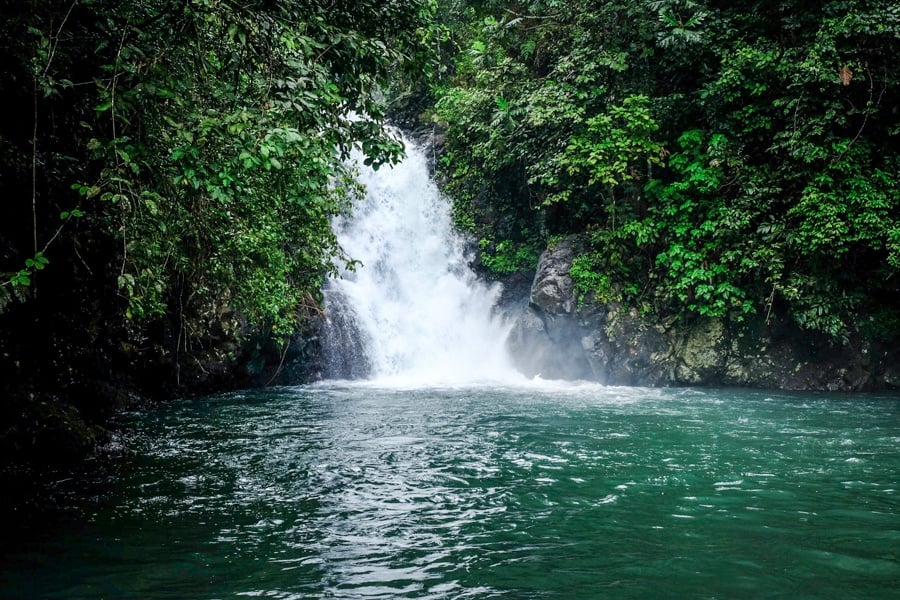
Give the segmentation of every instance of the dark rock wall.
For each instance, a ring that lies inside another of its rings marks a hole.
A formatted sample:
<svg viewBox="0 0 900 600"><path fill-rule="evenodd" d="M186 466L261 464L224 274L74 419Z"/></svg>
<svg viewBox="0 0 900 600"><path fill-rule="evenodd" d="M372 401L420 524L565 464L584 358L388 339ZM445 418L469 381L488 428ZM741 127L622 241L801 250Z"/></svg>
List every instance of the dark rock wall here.
<svg viewBox="0 0 900 600"><path fill-rule="evenodd" d="M895 344L880 344L862 341L842 346L783 321L753 317L737 323L721 318L694 317L661 321L654 315L644 315L618 304L601 305L594 303L578 306L569 271L574 255L575 238L571 236L544 253L539 262L527 307L519 313L507 343L518 367L528 376L590 380L612 385L673 386L739 386L801 390L853 391L900 388L900 348Z"/></svg>

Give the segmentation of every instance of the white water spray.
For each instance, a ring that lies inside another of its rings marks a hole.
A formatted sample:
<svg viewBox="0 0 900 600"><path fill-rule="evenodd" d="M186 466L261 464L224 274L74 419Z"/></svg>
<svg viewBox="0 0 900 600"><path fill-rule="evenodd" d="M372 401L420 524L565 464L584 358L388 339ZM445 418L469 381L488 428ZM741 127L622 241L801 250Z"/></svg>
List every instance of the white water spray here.
<svg viewBox="0 0 900 600"><path fill-rule="evenodd" d="M326 309L330 332L325 336L345 341L326 340L326 352L344 354L337 357L344 366L343 372L326 374L339 377L364 375L380 381L416 385L519 381L523 377L512 368L504 346L509 327L494 313L501 286L484 284L469 270L462 239L453 231L449 206L429 177L425 155L407 141L407 158L395 167L376 170L360 165L361 179L367 190L365 200L355 206L352 214L337 220L334 225L340 244L350 257L363 263L355 272L344 272L341 279L330 281L326 289ZM348 337L356 341L346 344Z"/></svg>

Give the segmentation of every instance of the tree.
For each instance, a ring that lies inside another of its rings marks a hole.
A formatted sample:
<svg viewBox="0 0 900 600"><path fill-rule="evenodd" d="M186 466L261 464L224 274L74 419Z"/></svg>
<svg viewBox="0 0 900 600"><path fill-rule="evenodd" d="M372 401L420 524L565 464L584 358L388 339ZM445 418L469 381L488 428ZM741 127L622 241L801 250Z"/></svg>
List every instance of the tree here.
<svg viewBox="0 0 900 600"><path fill-rule="evenodd" d="M155 319L225 323L228 330L269 330L282 337L294 331L299 307L314 305L321 283L342 256L330 228L329 217L345 209L354 189L345 160L352 147L360 147L374 166L398 159L403 146L384 129L380 90L395 71L422 72L426 58L416 46L434 8L427 0L396 2L233 2L222 0L115 2L96 0L72 3L25 4L4 9L4 56L14 68L3 81L4 94L16 99L17 116L1 133L21 153L33 136L32 164L9 155L7 193L19 199L9 229L33 232L34 243L12 234L3 256L7 276L0 308L33 292L31 273L64 261L79 267L72 246L78 236L109 236L118 241L115 278L123 302L122 313L139 331ZM80 232L71 227L61 239L55 234L60 214L63 222L86 216ZM30 166L36 171L34 187L25 183ZM24 199L30 186L32 203L28 211ZM34 136L19 124L33 122Z"/></svg>
<svg viewBox="0 0 900 600"><path fill-rule="evenodd" d="M900 10L890 2L705 2L670 0L625 3L583 0L563 6L557 2L478 3L457 12L467 19L453 78L439 89L438 115L447 125L446 173L468 223L496 246L581 232L583 255L576 259L575 278L583 295L625 301L662 314L727 316L738 319L751 312L788 314L801 326L843 341L868 321L894 324L887 335L900 334L900 315L890 298L897 293L899 188L897 143L900 78L893 56L900 50Z"/></svg>

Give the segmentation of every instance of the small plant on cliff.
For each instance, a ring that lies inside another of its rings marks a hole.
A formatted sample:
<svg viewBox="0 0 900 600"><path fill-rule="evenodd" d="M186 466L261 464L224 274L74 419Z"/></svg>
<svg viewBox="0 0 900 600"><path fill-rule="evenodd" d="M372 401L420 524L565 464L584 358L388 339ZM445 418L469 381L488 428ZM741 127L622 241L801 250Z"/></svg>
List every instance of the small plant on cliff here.
<svg viewBox="0 0 900 600"><path fill-rule="evenodd" d="M509 240L505 240L495 243L487 239L483 239L478 242L481 253L481 262L493 273L502 275L531 270L535 267L539 254L537 248L531 244L517 244Z"/></svg>

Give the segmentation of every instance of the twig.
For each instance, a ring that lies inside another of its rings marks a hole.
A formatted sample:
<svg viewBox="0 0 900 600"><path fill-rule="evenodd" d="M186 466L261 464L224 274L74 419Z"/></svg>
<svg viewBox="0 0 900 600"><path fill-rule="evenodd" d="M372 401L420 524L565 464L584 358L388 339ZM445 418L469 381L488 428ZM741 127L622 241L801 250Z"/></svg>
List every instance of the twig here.
<svg viewBox="0 0 900 600"><path fill-rule="evenodd" d="M32 200L33 222L33 252L37 253L38 244L37 235L38 237L36 188L37 172L37 146L38 124L38 79L35 77L33 92L33 128L32 151Z"/></svg>
<svg viewBox="0 0 900 600"><path fill-rule="evenodd" d="M38 127L38 77L35 76L33 82L33 127L32 150L32 190L33 234L33 250L37 255L38 249L37 196L36 188L37 182L37 149ZM62 30L78 0L75 0L70 7L57 30L56 35L51 37L52 43L45 67L42 72L40 77L46 77L52 63ZM59 230L53 238L54 239L58 236Z"/></svg>
<svg viewBox="0 0 900 600"><path fill-rule="evenodd" d="M863 122L853 139L848 144L846 148L832 160L835 161L843 156L849 149L860 137L865 127L872 108L879 106L881 102L884 93L887 86L881 90L878 100L873 105L872 100L874 93L874 80L870 70L866 67L866 72L869 77L870 86L869 89L869 99L867 103L867 108L864 114Z"/></svg>
<svg viewBox="0 0 900 600"><path fill-rule="evenodd" d="M289 349L291 341L291 337L288 337L285 344L284 348L282 352L279 364L276 370L269 380L264 384L264 387L267 387L281 374L288 349Z"/></svg>
<svg viewBox="0 0 900 600"><path fill-rule="evenodd" d="M117 82L119 75L119 67L123 47L128 28L127 21L123 30L116 56L115 66L111 83L110 111L112 132L113 154L114 163L117 168L119 159L115 109ZM120 275L124 275L127 258L127 228L125 227L126 221L124 217L125 209L121 182L118 184L120 193L120 202L122 203L123 221L123 254Z"/></svg>
<svg viewBox="0 0 900 600"><path fill-rule="evenodd" d="M560 17L561 13L550 15L546 15L542 16L540 15L524 15L516 12L510 9L505 9L505 11L513 15L518 18L523 19L533 19L537 20L542 19L555 19Z"/></svg>
<svg viewBox="0 0 900 600"><path fill-rule="evenodd" d="M766 316L765 323L768 327L770 321L770 317L774 301L774 297L776 289L776 285L774 282L773 285L772 290L767 301L767 312Z"/></svg>
<svg viewBox="0 0 900 600"><path fill-rule="evenodd" d="M79 0L75 0L69 8L58 29L55 38L54 36L49 56L44 71L42 75L45 76L49 70L51 62L52 62L59 39L62 30L71 13Z"/></svg>

